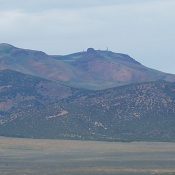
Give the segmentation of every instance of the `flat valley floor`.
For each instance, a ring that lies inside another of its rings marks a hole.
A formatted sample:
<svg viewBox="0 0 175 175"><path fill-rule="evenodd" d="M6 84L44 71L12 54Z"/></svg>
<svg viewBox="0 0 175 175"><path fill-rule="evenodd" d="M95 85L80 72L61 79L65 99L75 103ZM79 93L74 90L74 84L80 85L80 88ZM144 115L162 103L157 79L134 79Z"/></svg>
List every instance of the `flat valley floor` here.
<svg viewBox="0 0 175 175"><path fill-rule="evenodd" d="M52 140L18 139L0 137L0 175L152 175L150 174L159 175L175 175L175 143L167 143L139 142L125 143L103 142L81 141Z"/></svg>

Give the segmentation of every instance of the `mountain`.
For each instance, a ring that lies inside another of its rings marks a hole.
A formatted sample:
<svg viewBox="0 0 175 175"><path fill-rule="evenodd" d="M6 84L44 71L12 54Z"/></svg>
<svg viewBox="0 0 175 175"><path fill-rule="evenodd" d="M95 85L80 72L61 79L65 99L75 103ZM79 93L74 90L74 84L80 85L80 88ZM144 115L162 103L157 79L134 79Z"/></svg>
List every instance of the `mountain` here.
<svg viewBox="0 0 175 175"><path fill-rule="evenodd" d="M138 140L151 141L175 141L175 129L174 125L175 121L175 75L168 74L155 70L146 67L129 56L124 54L108 51L94 50L92 47L85 51L63 56L52 55L48 55L44 52L17 48L8 44L0 44L0 136L7 136L37 138L48 138L55 139L59 138L68 139L83 139L96 140L119 141L134 141Z"/></svg>
<svg viewBox="0 0 175 175"><path fill-rule="evenodd" d="M146 67L127 55L119 53L116 53L109 51L94 50L93 48L90 48L85 51L63 56L54 56L48 55L43 52L17 48L11 45L7 44L0 44L0 70L8 69L31 75L36 76L50 80L55 81L61 81L63 84L77 88L89 89L94 90L99 90L135 83L162 80L173 82L175 81L175 75L168 74L155 70Z"/></svg>
<svg viewBox="0 0 175 175"><path fill-rule="evenodd" d="M0 44L0 68L1 70L8 69L31 75L36 76L50 80L63 81L67 81L74 78L73 77L74 73L68 65L61 61L58 61L54 59L50 56L44 53L45 52L17 48L11 45L7 44Z"/></svg>
<svg viewBox="0 0 175 175"><path fill-rule="evenodd" d="M15 71L7 70L1 70L0 73L0 119L8 119L5 117L11 114L15 116L17 115L17 111L21 112L26 109L29 108L43 108L47 106L49 104L54 103L62 99L66 98L70 96L76 92L76 90L70 87L65 86L60 83L47 80L37 77L20 73Z"/></svg>
<svg viewBox="0 0 175 175"><path fill-rule="evenodd" d="M57 60L61 60L68 64L72 66L82 74L77 74L78 78L78 82L71 82L73 86L85 88L90 89L97 89L95 90L104 89L125 85L133 83L154 81L157 80L175 81L175 76L151 69L144 66L129 56L121 53L116 53L109 51L94 50L93 48L89 48L86 52L82 52L69 55L65 56L61 56L57 57Z"/></svg>
<svg viewBox="0 0 175 175"><path fill-rule="evenodd" d="M9 70L4 70L0 72L0 94L1 98L0 105L0 135L20 137L41 138L56 138L79 139L101 140L114 141L150 140L155 141L174 141L175 130L174 126L175 120L175 83L172 83L164 81L158 81L128 85L120 87L111 88L106 90L91 91L72 88L59 83Z"/></svg>

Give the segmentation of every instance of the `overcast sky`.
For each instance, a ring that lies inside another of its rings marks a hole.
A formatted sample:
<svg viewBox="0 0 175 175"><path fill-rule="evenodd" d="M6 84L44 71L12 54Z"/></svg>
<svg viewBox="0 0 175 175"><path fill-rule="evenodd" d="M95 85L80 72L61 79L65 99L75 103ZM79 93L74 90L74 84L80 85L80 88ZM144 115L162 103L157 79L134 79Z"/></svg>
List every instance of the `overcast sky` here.
<svg viewBox="0 0 175 175"><path fill-rule="evenodd" d="M104 50L107 46L111 51L126 53L133 57L144 65L170 73L175 73L175 0L85 0L4 0L0 0L0 43L8 43L19 47L40 50L50 54L67 54L84 50L89 47Z"/></svg>

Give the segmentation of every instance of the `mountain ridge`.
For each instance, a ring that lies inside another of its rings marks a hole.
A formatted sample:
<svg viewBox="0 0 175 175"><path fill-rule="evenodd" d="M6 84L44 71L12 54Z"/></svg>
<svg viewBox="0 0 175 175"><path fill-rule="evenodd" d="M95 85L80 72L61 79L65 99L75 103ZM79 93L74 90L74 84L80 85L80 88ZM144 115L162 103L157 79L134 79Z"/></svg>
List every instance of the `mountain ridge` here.
<svg viewBox="0 0 175 175"><path fill-rule="evenodd" d="M104 90L90 91L88 90L76 89L62 85L58 83L32 76L9 70L2 70L0 74L0 135L6 136L35 138L68 139L78 139L116 141L132 141L136 140L155 141L175 141L174 137L175 133L174 125L175 121L175 83L172 83L164 81L156 81L122 86Z"/></svg>
<svg viewBox="0 0 175 175"><path fill-rule="evenodd" d="M175 75L171 74L168 74L152 69L146 67L129 56L125 54L110 52L112 51L105 51L97 50L90 48L86 51L63 56L56 56L48 55L44 52L18 48L8 44L0 44L0 70L7 69L14 70L19 72L36 76L50 80L62 82L67 85L72 87L93 90L107 89L108 88L116 87L133 83L146 82L152 81L163 80L174 82L175 80Z"/></svg>

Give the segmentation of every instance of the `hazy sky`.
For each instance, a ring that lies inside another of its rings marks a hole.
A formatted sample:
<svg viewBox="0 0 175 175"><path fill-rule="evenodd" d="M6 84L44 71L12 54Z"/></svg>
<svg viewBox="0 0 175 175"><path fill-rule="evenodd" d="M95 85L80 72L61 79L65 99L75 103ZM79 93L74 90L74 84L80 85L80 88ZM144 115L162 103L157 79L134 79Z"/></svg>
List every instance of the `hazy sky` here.
<svg viewBox="0 0 175 175"><path fill-rule="evenodd" d="M83 50L89 47L93 47L97 49L106 49L107 46L111 51L126 53L147 66L164 71L172 73L175 73L175 0L85 0L4 0L0 0L0 42L4 43L9 43L19 47L41 50L51 54L66 54Z"/></svg>

